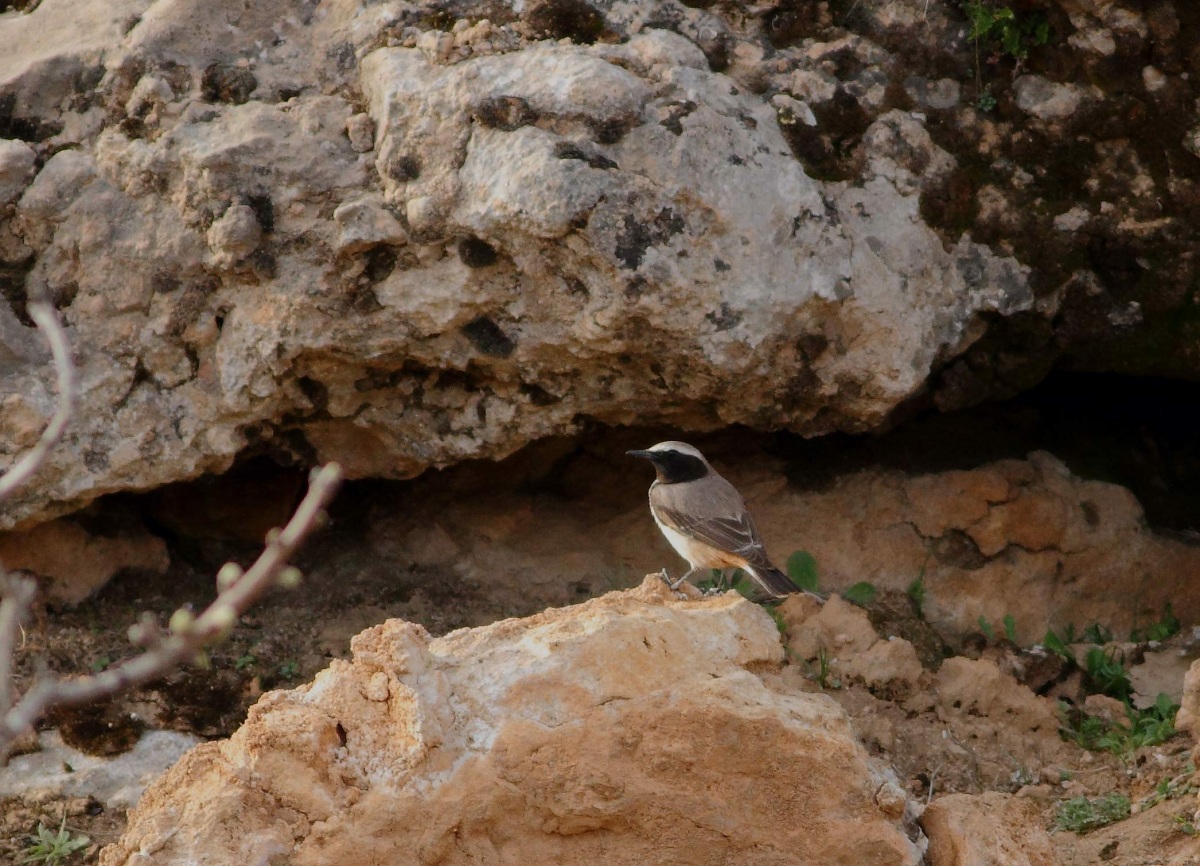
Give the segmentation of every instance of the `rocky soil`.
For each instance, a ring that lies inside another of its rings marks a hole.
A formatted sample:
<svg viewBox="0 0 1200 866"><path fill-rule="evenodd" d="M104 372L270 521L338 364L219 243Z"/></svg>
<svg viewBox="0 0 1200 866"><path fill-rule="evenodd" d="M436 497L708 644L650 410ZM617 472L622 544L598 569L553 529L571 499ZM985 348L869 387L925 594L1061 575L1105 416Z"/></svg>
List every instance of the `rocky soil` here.
<svg viewBox="0 0 1200 866"><path fill-rule="evenodd" d="M1046 454L979 468L922 474L876 466L806 490L785 480L803 469L766 440L727 434L700 443L745 492L780 563L800 545L814 551L822 588L845 590L869 580L876 596L858 606L833 597L819 613L794 600L777 611L786 644L747 666L768 691L791 700L822 692L841 708L840 730L890 773L912 807L941 803L920 824L931 841L927 861L957 863L967 839L987 850L1051 850L1062 862L1087 863L1115 840L1131 866L1149 850L1192 850L1179 819L1195 809L1189 734L1119 752L1088 750L1072 740L1083 716L1124 719L1120 703L1094 695L1081 670L1052 653L1029 650L1046 608L1021 598L1053 589L1052 570L1022 577L1022 591L997 595L996 576L981 582L934 537L918 560L898 558L891 572L871 565L874 548L896 531L895 512L967 515L963 494L1010 466L1024 467L1030 478L1015 494L1063 501L1064 513L1081 515L1080 490L1101 501L1131 502L1128 492L1113 485L1084 482ZM391 617L422 624L434 637L469 626L447 645L473 646L541 628L586 632L615 667L629 636L607 638L614 622L645 603L617 594L596 607L564 605L639 584L646 570L678 564L645 513L645 479L632 472L621 452L647 434L629 432L586 445L567 441L531 449L503 463L467 465L413 482L351 482L332 512L332 524L301 557L306 583L301 593L279 592L242 621L205 670L187 670L115 704L50 720L68 744L17 757L0 787L7 795L6 851L20 851L39 822L55 825L65 809L69 825L100 843L117 842L130 800L96 784L68 787L77 773L93 772L79 748L127 761L138 788L166 765L139 776L129 746L162 728L210 740L206 754L281 699L276 693L259 710L249 710L266 692L344 675L354 635ZM58 670L85 670L111 663L132 651L123 633L143 609L167 617L176 607L212 598L212 575L225 557L249 560L266 525L283 517L300 488L299 476L258 462L222 478L102 504L74 518L103 541L101 514L150 549L165 547L170 563L162 576L112 561L118 577L81 604L51 601L45 618L31 627L21 670L28 676L38 655ZM1166 642L1113 643L1131 671L1134 704L1151 704L1161 691L1179 703L1188 666L1200 651L1187 627ZM1193 550L1182 540L1155 532L1132 515L1067 547L1076 557L1116 548L1141 557L1151 550L1176 611L1189 602L1184 573L1174 582L1168 567ZM1057 594L1055 629L1081 636L1095 622L1122 637L1160 622L1162 607L1103 606L1103 583L1087 594ZM1081 836L1055 829L1063 802L1115 794L1145 809L1126 821ZM667 658L673 680L703 672L712 649L676 647ZM677 616L712 616L711 602L658 599ZM847 490L861 487L921 498L896 505L887 496L860 494L849 508ZM155 799L135 834L150 833L165 802ZM1031 526L1011 519L996 524L1019 540ZM923 562L925 594L918 605L910 590ZM495 681L527 671L519 665L489 669ZM752 779L771 763L752 762L736 772ZM212 839L218 814L195 815ZM1001 808L1009 816L1000 830L985 819ZM606 814L605 820L630 828L642 820ZM531 617L495 630L487 625L506 617ZM723 634L750 627L740 612ZM645 700L660 700L654 678L642 671L649 678ZM825 799L813 796L804 803L810 817ZM991 503L986 514L1003 512L1012 498ZM1094 612L1115 616L1114 626L1089 618ZM1030 555L1014 540L1009 555ZM46 583L51 596L70 584ZM555 832L544 844L569 844ZM709 719L713 731L734 723ZM805 774L789 765L770 772ZM50 772L65 763L76 773Z"/></svg>

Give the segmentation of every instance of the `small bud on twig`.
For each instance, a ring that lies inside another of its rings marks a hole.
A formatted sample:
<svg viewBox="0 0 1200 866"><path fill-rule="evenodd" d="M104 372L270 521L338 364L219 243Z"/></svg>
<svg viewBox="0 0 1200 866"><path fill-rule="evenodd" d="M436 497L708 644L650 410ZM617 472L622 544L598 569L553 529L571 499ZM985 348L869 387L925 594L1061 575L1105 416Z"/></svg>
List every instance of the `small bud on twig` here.
<svg viewBox="0 0 1200 866"><path fill-rule="evenodd" d="M217 575L217 585L219 593L225 591L240 579L244 573L241 567L231 561L222 566Z"/></svg>
<svg viewBox="0 0 1200 866"><path fill-rule="evenodd" d="M294 589L300 585L303 576L301 571L297 568L293 566L289 566L282 569L277 579L277 585L282 588L287 589Z"/></svg>
<svg viewBox="0 0 1200 866"><path fill-rule="evenodd" d="M209 611L209 616L217 634L223 637L229 633L236 623L238 617L237 612L232 605L217 602Z"/></svg>
<svg viewBox="0 0 1200 866"><path fill-rule="evenodd" d="M278 544L282 534L281 528L276 527L269 530L266 534L265 541L268 546L274 546Z"/></svg>
<svg viewBox="0 0 1200 866"><path fill-rule="evenodd" d="M174 612L169 621L168 627L173 633L180 634L189 631L195 620L194 614L190 611L184 608L180 608Z"/></svg>

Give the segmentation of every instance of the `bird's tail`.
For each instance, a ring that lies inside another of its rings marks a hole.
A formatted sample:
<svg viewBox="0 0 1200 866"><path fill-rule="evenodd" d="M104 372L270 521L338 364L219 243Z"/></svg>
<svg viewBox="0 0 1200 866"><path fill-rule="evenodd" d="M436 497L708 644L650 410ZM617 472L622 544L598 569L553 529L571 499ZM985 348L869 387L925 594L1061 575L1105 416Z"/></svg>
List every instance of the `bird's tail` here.
<svg viewBox="0 0 1200 866"><path fill-rule="evenodd" d="M801 588L784 572L770 565L762 566L747 566L746 570L753 579L767 592L775 599L781 599L791 594L800 592Z"/></svg>

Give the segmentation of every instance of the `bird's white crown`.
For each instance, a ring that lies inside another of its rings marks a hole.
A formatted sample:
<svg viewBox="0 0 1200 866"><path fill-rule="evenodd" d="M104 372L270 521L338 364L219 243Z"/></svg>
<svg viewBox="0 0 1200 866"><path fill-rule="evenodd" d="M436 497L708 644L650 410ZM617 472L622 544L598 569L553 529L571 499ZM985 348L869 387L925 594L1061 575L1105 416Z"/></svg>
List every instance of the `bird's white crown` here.
<svg viewBox="0 0 1200 866"><path fill-rule="evenodd" d="M706 459L698 449L686 443L678 441L664 441L654 445L648 450L651 452L668 452L673 451L695 457L707 463Z"/></svg>

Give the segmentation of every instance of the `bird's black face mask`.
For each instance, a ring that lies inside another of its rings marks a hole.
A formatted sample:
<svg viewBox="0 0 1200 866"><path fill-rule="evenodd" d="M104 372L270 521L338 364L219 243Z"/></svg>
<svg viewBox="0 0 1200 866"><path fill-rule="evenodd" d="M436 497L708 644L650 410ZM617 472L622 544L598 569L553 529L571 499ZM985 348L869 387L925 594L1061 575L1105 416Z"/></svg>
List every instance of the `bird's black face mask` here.
<svg viewBox="0 0 1200 866"><path fill-rule="evenodd" d="M679 483L699 479L708 474L708 469L704 461L691 455L672 450L657 451L631 450L626 454L647 459L654 464L658 479L663 483Z"/></svg>

